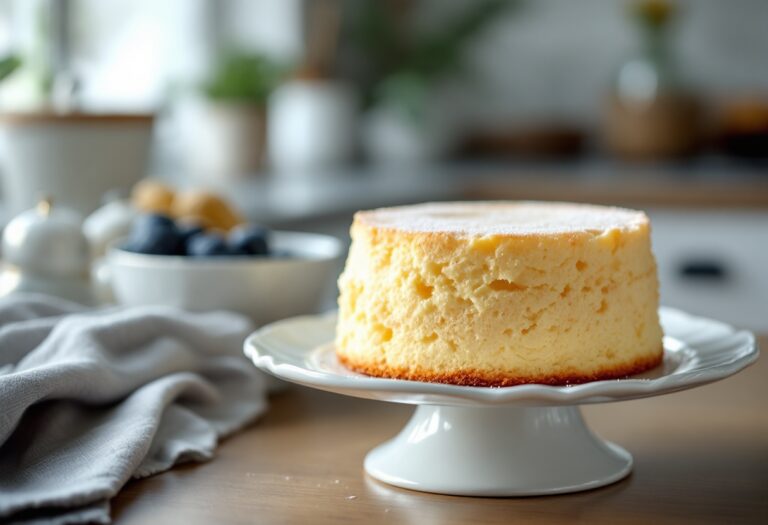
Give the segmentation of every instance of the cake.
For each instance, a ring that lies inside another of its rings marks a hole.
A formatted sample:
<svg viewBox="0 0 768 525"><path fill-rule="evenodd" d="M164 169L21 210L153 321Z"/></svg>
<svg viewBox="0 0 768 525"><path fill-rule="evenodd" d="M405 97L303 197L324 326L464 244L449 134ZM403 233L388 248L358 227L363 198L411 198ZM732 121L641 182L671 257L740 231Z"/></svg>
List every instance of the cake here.
<svg viewBox="0 0 768 525"><path fill-rule="evenodd" d="M527 383L568 384L628 376L651 368L662 362L662 334L658 317L658 286L655 260L651 251L649 220L644 213L627 209L565 203L521 202L475 202L467 203L433 203L357 212L351 228L352 244L340 281L339 311L335 342L337 359L348 368L372 376L476 386L507 386Z"/></svg>

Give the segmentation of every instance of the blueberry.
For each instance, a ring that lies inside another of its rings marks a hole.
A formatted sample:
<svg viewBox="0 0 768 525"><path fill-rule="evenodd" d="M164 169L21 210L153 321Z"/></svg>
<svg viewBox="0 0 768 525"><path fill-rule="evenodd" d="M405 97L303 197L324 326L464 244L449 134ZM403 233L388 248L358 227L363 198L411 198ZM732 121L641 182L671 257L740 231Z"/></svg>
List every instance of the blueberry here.
<svg viewBox="0 0 768 525"><path fill-rule="evenodd" d="M139 229L166 228L175 228L175 222L169 217L162 214L145 214L138 217L135 222L134 228Z"/></svg>
<svg viewBox="0 0 768 525"><path fill-rule="evenodd" d="M227 256L232 254L228 246L224 237L216 233L200 233L189 238L186 248L188 255L196 257Z"/></svg>
<svg viewBox="0 0 768 525"><path fill-rule="evenodd" d="M191 237L195 236L204 232L204 228L197 224L179 224L177 227L180 236L184 242L188 241Z"/></svg>
<svg viewBox="0 0 768 525"><path fill-rule="evenodd" d="M168 217L157 214L141 215L136 219L127 243L124 248L129 251L146 254L161 255L176 255L180 253L183 247L181 239L173 221Z"/></svg>
<svg viewBox="0 0 768 525"><path fill-rule="evenodd" d="M182 254L187 255L189 251L188 246L191 239L196 236L204 233L204 229L201 225L186 223L179 223L177 227L181 243Z"/></svg>
<svg viewBox="0 0 768 525"><path fill-rule="evenodd" d="M254 255L267 255L269 252L269 244L268 242L269 230L263 227L255 225L240 225L229 232L228 243L230 250L233 254Z"/></svg>

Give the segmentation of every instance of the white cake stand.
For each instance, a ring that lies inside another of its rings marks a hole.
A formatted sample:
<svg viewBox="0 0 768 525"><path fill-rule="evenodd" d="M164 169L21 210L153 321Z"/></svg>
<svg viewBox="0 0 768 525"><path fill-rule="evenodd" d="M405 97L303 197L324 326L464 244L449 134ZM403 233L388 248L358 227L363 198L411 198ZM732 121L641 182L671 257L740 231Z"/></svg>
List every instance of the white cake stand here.
<svg viewBox="0 0 768 525"><path fill-rule="evenodd" d="M728 377L754 362L759 354L753 334L716 321L696 317L664 307L660 311L664 334L664 363L652 371L626 379L593 382L574 386L525 385L502 388L469 387L368 377L348 370L336 360L333 346L335 315L298 317L271 324L252 334L245 343L245 351L257 367L285 380L323 390L358 397L418 405L410 421L397 436L372 450L365 459L365 471L378 480L409 489L447 494L479 496L522 496L564 493L590 489L618 481L630 473L633 459L627 451L594 435L585 424L577 405L629 400L683 390Z"/></svg>

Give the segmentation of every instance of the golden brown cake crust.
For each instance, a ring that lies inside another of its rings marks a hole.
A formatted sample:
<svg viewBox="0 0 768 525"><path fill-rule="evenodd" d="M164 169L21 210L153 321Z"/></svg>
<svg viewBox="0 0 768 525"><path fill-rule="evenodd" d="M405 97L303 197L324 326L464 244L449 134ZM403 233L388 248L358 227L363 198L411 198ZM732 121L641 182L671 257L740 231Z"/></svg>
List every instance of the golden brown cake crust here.
<svg viewBox="0 0 768 525"><path fill-rule="evenodd" d="M368 363L354 363L346 356L338 355L340 362L348 368L356 372L375 377L427 382L480 387L506 387L526 384L567 385L581 384L600 380L621 379L650 370L660 365L663 360L663 348L658 355L638 360L629 364L623 364L608 368L604 368L587 375L577 373L567 374L553 374L534 377L529 376L519 377L508 374L495 374L484 371L467 369L462 371L448 374L438 374L429 371L408 369L399 369Z"/></svg>

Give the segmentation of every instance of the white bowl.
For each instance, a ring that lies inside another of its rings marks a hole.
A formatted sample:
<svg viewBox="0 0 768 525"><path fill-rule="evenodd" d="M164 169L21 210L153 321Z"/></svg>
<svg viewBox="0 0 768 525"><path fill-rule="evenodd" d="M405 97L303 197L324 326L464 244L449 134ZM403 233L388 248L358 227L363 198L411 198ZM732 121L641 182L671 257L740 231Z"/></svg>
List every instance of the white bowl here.
<svg viewBox="0 0 768 525"><path fill-rule="evenodd" d="M107 275L117 302L127 305L143 305L158 304L174 306L193 311L231 310L247 315L259 325L291 316L316 312L333 282L339 258L342 253L342 243L334 237L308 233L274 231L272 235L271 246L275 251L288 251L292 257L222 257L200 258L140 254L119 249L119 240L107 252Z"/></svg>

